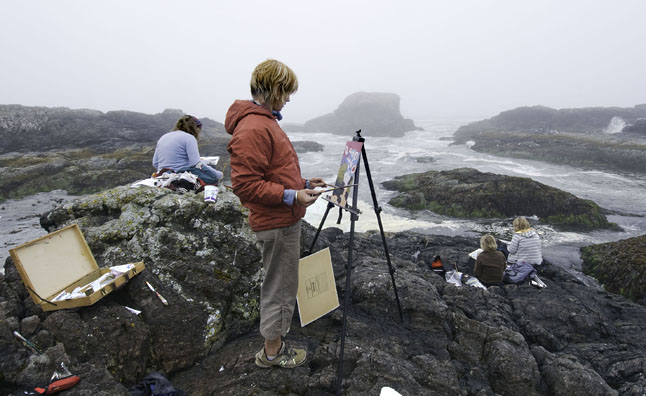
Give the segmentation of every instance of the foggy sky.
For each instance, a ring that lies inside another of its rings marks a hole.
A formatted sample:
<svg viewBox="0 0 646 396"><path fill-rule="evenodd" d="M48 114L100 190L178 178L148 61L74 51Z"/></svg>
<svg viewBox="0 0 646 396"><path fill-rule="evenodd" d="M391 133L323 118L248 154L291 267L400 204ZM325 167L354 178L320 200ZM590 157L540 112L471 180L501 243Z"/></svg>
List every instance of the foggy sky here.
<svg viewBox="0 0 646 396"><path fill-rule="evenodd" d="M286 122L300 122L333 111L347 95L358 91L399 93L404 117L416 119L451 117L485 118L519 106L539 104L556 108L596 106L630 106L646 102L646 30L643 19L646 14L646 1L488 1L305 1L166 1L162 0L54 1L1 0L0 5L0 103L156 113L174 107L199 117L207 116L222 122L233 99L250 99L248 81L255 65L270 57L287 63L299 77L299 89L283 112Z"/></svg>

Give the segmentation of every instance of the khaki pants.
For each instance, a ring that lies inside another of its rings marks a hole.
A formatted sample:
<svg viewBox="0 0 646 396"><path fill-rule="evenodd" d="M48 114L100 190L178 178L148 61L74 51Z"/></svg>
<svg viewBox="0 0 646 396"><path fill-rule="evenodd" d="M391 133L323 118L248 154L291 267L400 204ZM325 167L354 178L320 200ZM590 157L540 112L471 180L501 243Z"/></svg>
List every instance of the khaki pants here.
<svg viewBox="0 0 646 396"><path fill-rule="evenodd" d="M263 266L265 273L261 288L260 307L260 332L264 338L272 340L286 335L289 330L295 306L298 286L298 266L300 255L300 244L301 220L289 227L260 231L255 234L262 245Z"/></svg>

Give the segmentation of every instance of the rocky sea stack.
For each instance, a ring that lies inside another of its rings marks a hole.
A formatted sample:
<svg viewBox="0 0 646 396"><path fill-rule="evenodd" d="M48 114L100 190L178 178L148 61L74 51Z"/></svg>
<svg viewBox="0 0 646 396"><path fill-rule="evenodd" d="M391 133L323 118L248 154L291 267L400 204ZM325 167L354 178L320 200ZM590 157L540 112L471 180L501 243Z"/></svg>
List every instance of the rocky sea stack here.
<svg viewBox="0 0 646 396"><path fill-rule="evenodd" d="M456 144L463 144L471 141L473 150L501 156L537 160L588 168L625 172L646 173L646 103L629 108L608 107L565 109L558 110L542 106L523 107L503 112L496 116L460 127L454 134Z"/></svg>
<svg viewBox="0 0 646 396"><path fill-rule="evenodd" d="M598 279L605 289L611 292L620 294L643 305L646 305L646 262L646 235L618 241L588 246L580 248L583 262L582 267L584 272Z"/></svg>
<svg viewBox="0 0 646 396"><path fill-rule="evenodd" d="M304 395L325 396L334 394L342 313L340 309L301 329L296 315L287 341L308 350L307 364L292 370L257 368L253 356L263 343L257 329L259 285L261 277L260 251L236 197L224 191L215 205L204 204L202 194L181 194L161 189L120 187L71 202L44 215L40 223L50 231L72 223L79 224L100 267L143 259L147 268L122 288L89 307L44 313L32 302L10 258L5 264L5 275L0 277L0 393L17 395L47 381L62 361L82 381L64 394L71 396L99 395L103 396L128 395L128 389L152 371L159 371L189 395ZM646 393L646 338L646 308L603 290L591 288L565 270L546 263L539 271L548 288L537 289L527 284L481 289L451 285L428 268L434 255L441 255L447 264L466 270L466 253L478 247L478 238L435 236L407 232L387 235L404 317L400 323L380 234L356 234L345 355L343 395L378 395L382 386L390 386L403 395L640 395ZM343 300L349 235L334 227L322 231L315 250L330 246L338 291ZM31 354L11 334L16 329L44 350L42 355ZM148 280L170 303L165 307L145 285ZM315 229L303 224L303 247L311 242ZM126 306L143 311L139 316L127 311Z"/></svg>
<svg viewBox="0 0 646 396"><path fill-rule="evenodd" d="M528 178L515 177L481 172L471 168L461 168L448 171L431 171L400 176L381 184L387 189L401 192L388 202L394 206L414 210L426 209L446 216L465 218L503 218L521 215L539 217L541 222L564 227L588 230L602 228L616 228L616 224L608 222L600 207L591 201L578 198L572 194L543 184Z"/></svg>
<svg viewBox="0 0 646 396"><path fill-rule="evenodd" d="M344 135L353 136L355 131L361 129L364 136L385 136L398 137L403 136L405 132L422 129L415 126L413 120L404 118L400 112L400 99L398 95L391 93L377 93L359 92L348 96L334 112L307 121L301 129L310 132L325 132Z"/></svg>

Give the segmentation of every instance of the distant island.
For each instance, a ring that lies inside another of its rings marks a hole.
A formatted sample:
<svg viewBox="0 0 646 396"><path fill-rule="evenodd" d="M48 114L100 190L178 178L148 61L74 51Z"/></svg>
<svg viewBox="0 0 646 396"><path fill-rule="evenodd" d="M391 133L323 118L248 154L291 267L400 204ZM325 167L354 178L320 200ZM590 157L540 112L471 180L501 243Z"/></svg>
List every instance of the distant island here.
<svg viewBox="0 0 646 396"><path fill-rule="evenodd" d="M334 112L309 120L303 126L293 125L286 125L284 130L291 131L322 132L352 136L356 130L361 129L364 136L385 136L398 137L403 136L405 132L423 129L415 126L413 120L404 118L400 112L400 97L393 93L380 93L358 92L347 97Z"/></svg>
<svg viewBox="0 0 646 396"><path fill-rule="evenodd" d="M557 110L542 106L523 107L503 112L494 117L460 127L454 134L455 140L454 144L469 144L475 151L516 158L533 159L574 166L623 172L646 173L646 104L640 104L631 108L601 107Z"/></svg>

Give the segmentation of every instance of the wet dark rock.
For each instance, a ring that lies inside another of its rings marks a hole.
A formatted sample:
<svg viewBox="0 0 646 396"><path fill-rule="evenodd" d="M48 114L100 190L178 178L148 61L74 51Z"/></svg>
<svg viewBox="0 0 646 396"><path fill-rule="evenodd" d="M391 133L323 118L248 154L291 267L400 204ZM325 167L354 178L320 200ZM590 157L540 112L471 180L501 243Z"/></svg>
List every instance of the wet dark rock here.
<svg viewBox="0 0 646 396"><path fill-rule="evenodd" d="M309 132L325 132L351 136L361 128L363 136L387 136L398 137L409 131L423 130L415 126L413 120L404 118L399 111L400 99L398 95L391 93L377 93L359 92L348 96L334 112L309 120L299 129Z"/></svg>
<svg viewBox="0 0 646 396"><path fill-rule="evenodd" d="M642 119L635 120L633 123L623 128L622 132L633 133L634 133L642 135L646 135L646 118L642 118Z"/></svg>
<svg viewBox="0 0 646 396"><path fill-rule="evenodd" d="M292 143L296 152L300 154L308 152L318 152L323 151L324 147L322 144L312 141L294 141Z"/></svg>
<svg viewBox="0 0 646 396"><path fill-rule="evenodd" d="M616 395L619 393L610 387L597 372L587 366L585 362L580 362L577 357L567 355L557 356L549 352L540 346L535 346L532 351L539 365L542 377L544 378L546 387L550 395L558 395L567 396L576 394L595 395Z"/></svg>
<svg viewBox="0 0 646 396"><path fill-rule="evenodd" d="M646 305L646 279L643 275L646 268L646 235L618 241L581 247L582 268L584 272L598 279L608 291L620 294L642 305Z"/></svg>
<svg viewBox="0 0 646 396"><path fill-rule="evenodd" d="M460 168L447 171L434 171L398 176L393 180L381 183L386 189L400 191L398 195L391 199L389 203L395 206L413 210L430 210L436 213L456 217L506 218L519 215L538 216L541 222L564 227L584 229L617 228L616 224L608 222L600 207L591 201L578 198L572 194L526 178L486 173L470 168Z"/></svg>
<svg viewBox="0 0 646 396"><path fill-rule="evenodd" d="M61 360L83 380L65 393L71 396L92 394L121 395L152 371L160 371L175 387L193 395L334 395L342 314L341 308L302 328L296 315L286 342L308 349L307 364L292 370L256 368L253 355L263 346L258 330L258 298L261 275L260 252L237 199L230 192L221 193L216 205L204 204L201 194L184 195L165 190L120 187L68 203L44 215L41 223L50 230L78 222L100 267L138 260L145 261L146 270L92 306L63 311L43 312L31 301L10 258L6 263L0 291L0 389L15 393L49 377ZM429 268L432 258L440 253L447 264L466 271L466 254L478 246L477 238L422 235L410 232L386 234L404 319L400 322L389 270L379 232L355 234L347 334L345 349L343 395L375 395L386 385L405 395L464 395L641 394L645 392L646 342L642 334L646 324L646 308L615 294L589 287L565 270L547 263L538 271L548 288L539 290L526 284L495 287L487 290L449 285ZM330 246L340 300L345 294L348 234L334 227L321 231L315 250ZM41 328L31 339L45 351L43 356L34 355L16 342L10 331L34 313L41 319ZM144 285L149 280L170 303L165 307ZM302 248L308 247L316 229L304 223ZM143 311L140 316L129 312L125 306Z"/></svg>
<svg viewBox="0 0 646 396"><path fill-rule="evenodd" d="M20 325L20 332L23 336L28 337L32 336L35 333L41 322L39 317L36 315L32 315L21 320Z"/></svg>
<svg viewBox="0 0 646 396"><path fill-rule="evenodd" d="M430 163L434 163L436 162L435 158L431 157L419 157L415 160L419 163L423 163L427 164Z"/></svg>
<svg viewBox="0 0 646 396"><path fill-rule="evenodd" d="M471 141L470 146L473 150L501 156L536 160L587 168L626 172L644 173L646 169L646 140L642 130L643 120L646 116L646 105L637 105L632 108L603 107L593 108L563 109L557 110L541 106L523 107L503 112L492 118L476 122L460 127L454 134L456 144L464 144Z"/></svg>

